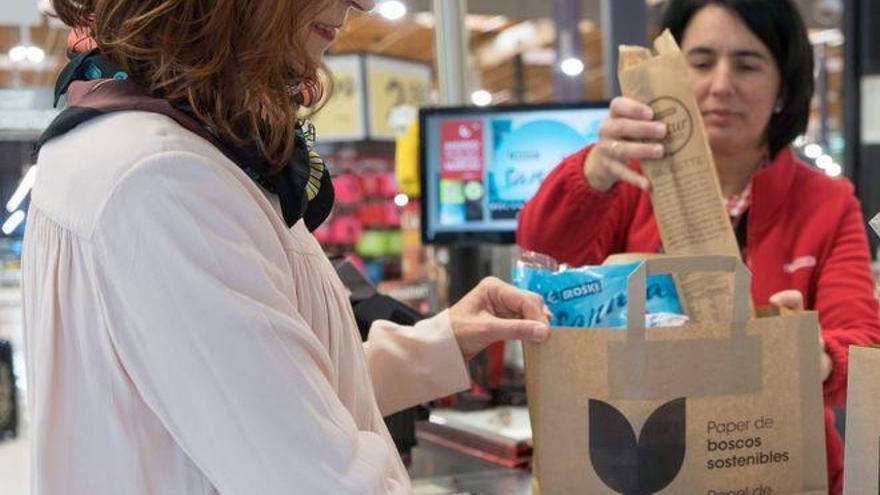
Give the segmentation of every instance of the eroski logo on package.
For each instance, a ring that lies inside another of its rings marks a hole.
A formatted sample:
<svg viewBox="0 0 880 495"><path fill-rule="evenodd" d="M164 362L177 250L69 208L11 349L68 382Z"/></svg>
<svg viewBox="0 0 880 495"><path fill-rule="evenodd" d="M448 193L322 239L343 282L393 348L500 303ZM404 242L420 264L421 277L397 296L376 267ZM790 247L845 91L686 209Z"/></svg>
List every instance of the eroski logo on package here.
<svg viewBox="0 0 880 495"><path fill-rule="evenodd" d="M678 474L682 466L686 448L686 398L678 398L659 406L646 420L637 439L629 420L615 407L603 401L594 399L589 400L589 449L591 462L598 477L610 488L618 493L628 495L646 495L658 492L670 484Z"/></svg>
<svg viewBox="0 0 880 495"><path fill-rule="evenodd" d="M597 266L565 267L558 270L530 262L518 262L513 272L513 282L517 287L540 294L553 315L550 325L558 327L593 327L626 328L628 278L638 266L639 262ZM669 321L670 316L684 316L673 279L667 274L651 274L646 279L645 305L648 314L646 322L648 326L675 326Z"/></svg>
<svg viewBox="0 0 880 495"><path fill-rule="evenodd" d="M546 297L547 302L551 304L556 304L560 302L565 302L590 295L602 293L602 286L601 282L597 280L558 290L551 290L547 292Z"/></svg>

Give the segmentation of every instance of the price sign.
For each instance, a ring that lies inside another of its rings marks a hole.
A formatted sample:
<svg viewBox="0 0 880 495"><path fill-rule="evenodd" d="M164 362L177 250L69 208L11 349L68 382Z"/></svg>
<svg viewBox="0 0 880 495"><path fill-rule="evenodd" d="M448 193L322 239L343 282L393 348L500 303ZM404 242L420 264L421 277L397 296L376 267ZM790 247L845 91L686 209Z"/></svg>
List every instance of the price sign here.
<svg viewBox="0 0 880 495"><path fill-rule="evenodd" d="M319 112L310 118L316 128L319 142L331 142L363 140L367 138L364 105L364 86L361 55L342 55L327 58L326 63L331 72L333 80L333 90L329 98Z"/></svg>

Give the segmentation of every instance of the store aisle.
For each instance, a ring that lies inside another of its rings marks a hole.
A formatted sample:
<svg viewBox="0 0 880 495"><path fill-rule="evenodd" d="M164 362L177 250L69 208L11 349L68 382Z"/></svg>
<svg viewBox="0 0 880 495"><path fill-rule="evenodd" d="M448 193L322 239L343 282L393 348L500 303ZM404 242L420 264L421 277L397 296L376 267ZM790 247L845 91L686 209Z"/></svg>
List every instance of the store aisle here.
<svg viewBox="0 0 880 495"><path fill-rule="evenodd" d="M27 439L21 436L13 440L0 443L0 493L7 495L28 495L29 463L28 456Z"/></svg>
<svg viewBox="0 0 880 495"><path fill-rule="evenodd" d="M12 341L14 356L14 366L18 379L20 416L24 415L23 407L24 399L24 367L21 328L21 303L18 270L2 269L0 273L0 339ZM20 421L19 437L0 442L0 494L7 495L28 495L29 465L26 421Z"/></svg>

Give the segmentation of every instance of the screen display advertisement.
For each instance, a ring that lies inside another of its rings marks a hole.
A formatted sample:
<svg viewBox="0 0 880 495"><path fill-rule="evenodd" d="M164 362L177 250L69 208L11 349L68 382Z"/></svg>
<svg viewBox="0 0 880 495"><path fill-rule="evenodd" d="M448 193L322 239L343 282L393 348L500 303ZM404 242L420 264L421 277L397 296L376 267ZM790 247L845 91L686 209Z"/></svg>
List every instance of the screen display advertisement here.
<svg viewBox="0 0 880 495"><path fill-rule="evenodd" d="M605 104L581 106L546 106L481 109L428 109L422 111L422 127L423 239L432 243L481 242L512 243L518 215L524 205L537 191L544 178L568 155L597 140L599 127L608 111Z"/></svg>

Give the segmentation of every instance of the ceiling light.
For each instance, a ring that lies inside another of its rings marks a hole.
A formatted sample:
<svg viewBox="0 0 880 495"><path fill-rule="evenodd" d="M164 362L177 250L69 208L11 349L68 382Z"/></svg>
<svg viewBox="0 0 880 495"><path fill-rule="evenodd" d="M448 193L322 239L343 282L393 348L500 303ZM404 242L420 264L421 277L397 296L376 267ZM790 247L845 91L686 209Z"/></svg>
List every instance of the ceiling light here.
<svg viewBox="0 0 880 495"><path fill-rule="evenodd" d="M20 45L12 48L9 52L9 57L12 62L16 63L24 61L27 57L27 47Z"/></svg>
<svg viewBox="0 0 880 495"><path fill-rule="evenodd" d="M56 11L55 11L53 6L51 0L38 0L37 4L40 11L48 16L57 17Z"/></svg>
<svg viewBox="0 0 880 495"><path fill-rule="evenodd" d="M407 14L407 8L405 4L398 0L385 0L378 4L378 13L387 19L392 21L400 19Z"/></svg>
<svg viewBox="0 0 880 495"><path fill-rule="evenodd" d="M824 154L815 160L815 164L820 168L824 170L828 169L834 163L832 157L826 154Z"/></svg>
<svg viewBox="0 0 880 495"><path fill-rule="evenodd" d="M534 21L526 21L505 29L498 34L492 42L493 46L498 49L504 51L516 50L522 47L527 47L532 45L534 41L539 38L539 31Z"/></svg>
<svg viewBox="0 0 880 495"><path fill-rule="evenodd" d="M491 93L483 89L472 92L471 99L474 105L482 107L487 106L492 103L493 98Z"/></svg>
<svg viewBox="0 0 880 495"><path fill-rule="evenodd" d="M36 165L30 167L20 182L12 195L6 205L7 212L15 211L30 191L34 183L36 176Z"/></svg>
<svg viewBox="0 0 880 495"><path fill-rule="evenodd" d="M583 62L579 59L574 57L570 57L563 60L560 64L560 68L563 73L571 77L575 77L581 74L584 70L584 66Z"/></svg>
<svg viewBox="0 0 880 495"><path fill-rule="evenodd" d="M45 54L44 50L38 47L34 46L29 46L26 50L26 57L28 61L34 64L38 64L42 62L45 58Z"/></svg>
<svg viewBox="0 0 880 495"><path fill-rule="evenodd" d="M842 168L839 164L835 163L832 163L825 171L825 173L829 176L834 177L838 177L840 176L842 172Z"/></svg>
<svg viewBox="0 0 880 495"><path fill-rule="evenodd" d="M807 157L813 160L817 159L819 157L823 154L823 150L821 146L817 144L813 143L808 145L804 148L804 152Z"/></svg>
<svg viewBox="0 0 880 495"><path fill-rule="evenodd" d="M18 210L10 215L0 228L5 235L10 235L22 222L25 218L25 214L22 210Z"/></svg>

